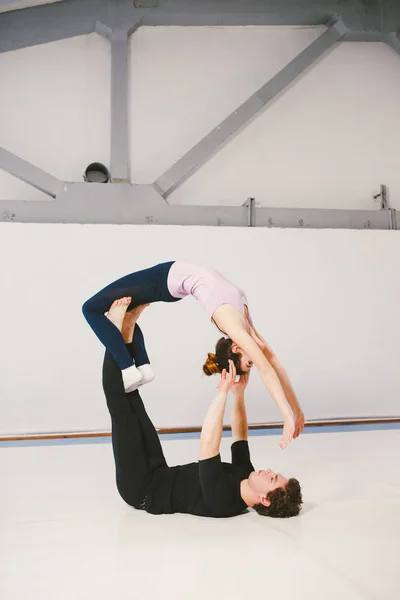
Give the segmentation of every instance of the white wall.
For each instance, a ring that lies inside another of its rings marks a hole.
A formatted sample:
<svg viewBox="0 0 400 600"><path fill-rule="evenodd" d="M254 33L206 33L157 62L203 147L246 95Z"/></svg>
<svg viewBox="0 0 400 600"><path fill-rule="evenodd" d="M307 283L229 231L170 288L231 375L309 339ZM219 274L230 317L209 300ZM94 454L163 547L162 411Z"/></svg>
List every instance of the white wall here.
<svg viewBox="0 0 400 600"><path fill-rule="evenodd" d="M186 204L213 204L240 205L248 196L255 196L262 205L340 208L379 208L372 198L382 182L389 186L391 206L400 208L400 185L398 174L400 152L396 134L400 127L400 58L388 46L378 43L340 43L284 93L242 133L170 197L171 202ZM324 28L296 28L142 27L131 37L130 100L131 176L134 183L151 183L234 109L320 34ZM89 161L100 160L109 165L110 93L110 49L108 41L94 34L0 55L0 79L3 85L0 100L0 144L65 180L82 180L82 174ZM0 198L40 199L45 196L0 171Z"/></svg>
<svg viewBox="0 0 400 600"><path fill-rule="evenodd" d="M166 260L185 258L213 265L247 291L254 320L286 367L309 419L337 417L370 417L399 415L398 391L400 384L398 361L399 319L395 319L400 291L400 237L397 232L364 231L302 230L116 226L38 225L1 223L0 234L2 318L1 325L0 433L106 430L110 426L101 387L102 347L80 313L83 301L111 281L129 272ZM143 315L142 324L157 377L142 393L156 426L181 426L200 425L207 407L215 392L218 379L202 377L201 368L206 352L212 349L218 335L195 300L186 299L178 303L153 305ZM248 394L249 421L254 423L278 420L279 414L254 371Z"/></svg>
<svg viewBox="0 0 400 600"><path fill-rule="evenodd" d="M399 292L400 239L397 232L315 231L167 227L47 226L1 223L0 227L1 281L3 316L1 326L0 433L107 429L109 423L100 385L101 347L79 313L83 300L119 275L171 258L189 258L216 266L247 290L256 321L292 376L308 418L385 416L398 413L397 391L400 377L396 359L400 322L395 317ZM400 127L400 60L392 50L381 44L339 44L284 93L242 133L170 197L171 202L238 205L252 195L263 205L344 208L379 208L370 198L382 182L388 185L391 205L400 209L399 150L396 133ZM323 28L194 28L142 27L131 38L130 105L131 177L134 183L151 182L322 32ZM0 145L62 179L79 181L87 164L95 159L110 164L110 47L108 41L94 34L0 55ZM144 394L157 426L199 425L217 382L201 378L201 363L217 336L195 302L185 301L172 306L154 306L142 318L158 377ZM249 394L250 422L267 422L280 417L255 376ZM0 198L32 200L49 198L0 170Z"/></svg>

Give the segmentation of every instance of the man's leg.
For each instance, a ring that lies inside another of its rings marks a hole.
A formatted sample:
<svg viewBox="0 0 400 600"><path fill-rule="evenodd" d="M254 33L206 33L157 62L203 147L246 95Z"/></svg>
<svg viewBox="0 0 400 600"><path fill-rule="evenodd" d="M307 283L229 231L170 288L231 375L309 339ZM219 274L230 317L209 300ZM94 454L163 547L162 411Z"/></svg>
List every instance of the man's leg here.
<svg viewBox="0 0 400 600"><path fill-rule="evenodd" d="M129 395L129 404L139 420L144 440L148 455L151 461L151 466L154 468L167 465L159 438L154 426L147 413L142 400L139 394L135 395ZM143 333L136 321L146 306L139 306L131 312L126 314L122 328L122 332L127 345L127 349L137 365L146 365L146 358L148 362Z"/></svg>
<svg viewBox="0 0 400 600"><path fill-rule="evenodd" d="M130 405L134 411L140 425L150 465L153 469L167 466L166 460L162 448L159 437L155 428L147 413L139 393L135 396L133 392L129 400Z"/></svg>
<svg viewBox="0 0 400 600"><path fill-rule="evenodd" d="M154 468L166 465L158 436L146 412L139 394L137 391L126 394L124 388L120 369L109 352L106 352L103 365L103 387L112 421L112 440L116 469L117 487L122 497L127 503L139 508L145 494L145 490L151 479ZM135 322L129 313L127 321L130 325L123 330L124 340L131 342L126 345L127 350L133 358L134 346L132 335ZM110 310L108 316L118 328L122 329L121 308L117 301Z"/></svg>
<svg viewBox="0 0 400 600"><path fill-rule="evenodd" d="M103 366L103 386L112 422L112 442L116 471L116 480L119 493L126 502L134 507L139 508L145 494L145 489L151 479L152 471L139 420L130 405L130 396L138 395L138 392L125 393L120 370L110 353L106 350Z"/></svg>
<svg viewBox="0 0 400 600"><path fill-rule="evenodd" d="M121 371L111 354L106 350L103 365L102 379L104 391L112 423L112 441L116 472L117 487L122 498L130 505L139 508L145 494L145 489L151 479L152 471L144 438L139 420L131 406L131 400L138 396L137 392L126 394L124 388ZM110 310L108 317L113 320L117 328L122 326L123 316L120 303L116 302Z"/></svg>

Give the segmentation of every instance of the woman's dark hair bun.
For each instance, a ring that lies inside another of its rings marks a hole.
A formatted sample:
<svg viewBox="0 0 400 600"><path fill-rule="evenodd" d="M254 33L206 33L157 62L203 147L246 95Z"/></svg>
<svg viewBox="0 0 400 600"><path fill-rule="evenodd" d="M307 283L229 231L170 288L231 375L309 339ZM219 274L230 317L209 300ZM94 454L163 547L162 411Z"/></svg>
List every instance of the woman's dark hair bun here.
<svg viewBox="0 0 400 600"><path fill-rule="evenodd" d="M241 355L239 352L233 353L232 348L233 343L231 339L222 338L218 340L216 345L215 354L209 353L206 361L203 367L203 372L208 376L219 373L220 375L224 369L229 373L229 360L232 360L235 366L237 375L242 375L245 373L241 368Z"/></svg>

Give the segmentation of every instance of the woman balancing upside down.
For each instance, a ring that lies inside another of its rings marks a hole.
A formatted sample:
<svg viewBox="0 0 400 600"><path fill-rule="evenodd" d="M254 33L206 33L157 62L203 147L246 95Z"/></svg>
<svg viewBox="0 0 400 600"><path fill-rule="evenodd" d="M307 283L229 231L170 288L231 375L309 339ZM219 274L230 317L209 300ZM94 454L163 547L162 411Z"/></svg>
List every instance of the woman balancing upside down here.
<svg viewBox="0 0 400 600"><path fill-rule="evenodd" d="M159 302L175 302L190 295L200 302L208 316L224 336L217 342L215 354L209 353L203 370L206 375L221 373L224 369L229 370L229 360L233 361L238 375L246 374L254 364L259 372L263 382L280 410L284 423L283 433L280 446L283 450L292 439L296 439L304 428L304 416L288 376L269 346L256 330L250 316L246 297L243 291L235 286L214 269L182 261L172 261L130 274L112 283L85 302L82 308L84 316L96 335L113 357L121 370L125 391L130 392L155 378L150 365L143 339L138 341L142 351L136 355L136 363L126 348L121 332L105 315L115 300L125 297L131 298L128 312L138 306Z"/></svg>

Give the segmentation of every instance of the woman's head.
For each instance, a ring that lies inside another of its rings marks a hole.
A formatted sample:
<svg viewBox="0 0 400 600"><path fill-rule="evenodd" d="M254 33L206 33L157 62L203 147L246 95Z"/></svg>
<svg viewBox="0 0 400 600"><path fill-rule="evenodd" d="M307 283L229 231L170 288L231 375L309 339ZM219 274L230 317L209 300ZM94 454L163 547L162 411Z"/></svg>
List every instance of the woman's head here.
<svg viewBox="0 0 400 600"><path fill-rule="evenodd" d="M248 372L254 364L252 362L249 358L231 339L221 338L216 345L215 353L208 353L207 359L203 367L203 371L208 377L214 374L221 373L225 369L229 372L229 360L232 360L236 369L237 375L242 375Z"/></svg>

